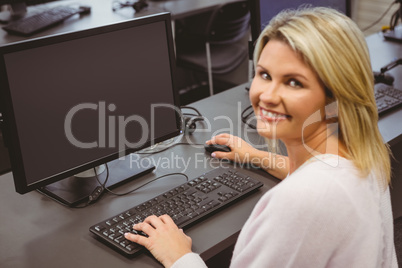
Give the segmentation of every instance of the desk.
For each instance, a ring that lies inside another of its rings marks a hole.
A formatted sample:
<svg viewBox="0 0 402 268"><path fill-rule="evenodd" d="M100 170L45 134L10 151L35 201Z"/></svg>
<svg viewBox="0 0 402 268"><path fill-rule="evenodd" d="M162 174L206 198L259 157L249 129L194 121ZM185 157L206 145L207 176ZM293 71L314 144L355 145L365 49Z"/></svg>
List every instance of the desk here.
<svg viewBox="0 0 402 268"><path fill-rule="evenodd" d="M3 268L38 267L119 267L160 267L157 261L147 254L142 254L135 258L130 259L123 256L96 240L88 231L89 226L129 208L180 184L184 181L181 177L166 178L151 184L142 190L124 197L116 197L106 194L98 203L83 209L73 209L62 206L36 192L31 192L22 196L14 192L11 172L0 177L0 211L2 216L0 232L1 241L0 246L0 263ZM280 181L260 170L237 166L236 169L263 182L264 186L256 193L185 231L193 240L193 250L207 260L231 245L235 243L238 234L255 204L264 193L276 185ZM240 116L242 110L249 105L248 95L244 88L244 84L195 103L191 106L198 108L211 125L199 123L196 133L188 137L187 141L197 144L202 143L213 135L223 132L228 132L240 136L256 145L260 145L265 142L253 131L247 128L241 123ZM190 167L186 169L184 165L158 166L154 173L149 174L123 186L117 189L124 191L135 187L163 174L174 172L185 172L190 178L209 170L220 163L211 159L204 152L202 146L179 145L152 157L156 161L160 159L173 159L177 157L190 160Z"/></svg>
<svg viewBox="0 0 402 268"><path fill-rule="evenodd" d="M175 177L162 179L133 194L122 197L117 197L106 194L95 204L83 209L74 209L65 207L35 192L22 195L15 193L11 172L0 177L0 211L2 216L0 231L0 261L1 267L57 267L61 268L82 267L159 267L159 263L147 254L142 254L135 258L129 259L109 248L95 239L87 229L92 225L174 187L184 182L184 177ZM264 193L280 181L261 171L247 168L235 167L247 175L251 175L265 184L258 192L200 223L190 228L185 232L193 238L193 250L207 260L225 248L235 243L238 234L255 204ZM207 118L209 123L197 123L197 129L194 134L188 137L188 141L199 144L220 132L230 132L235 135L239 135L255 144L261 144L265 141L254 131L245 131L240 119L240 112L249 105L247 94L243 85L193 104ZM221 163L205 154L202 146L179 145L152 157L155 161L162 160L154 172L118 188L123 191L133 188L163 174L174 172L184 172L191 178L211 169ZM165 159L174 159L174 157L190 160L190 166L186 169L179 161L175 165L172 160L167 167Z"/></svg>
<svg viewBox="0 0 402 268"><path fill-rule="evenodd" d="M91 7L91 13L87 15L75 15L61 23L31 36L28 38L33 38L66 32L81 30L109 24L162 12L170 12L172 16L172 21L211 10L216 6L223 3L237 1L239 0L178 0L156 1L148 1L149 6L137 13L130 7L123 8L114 12L112 10L112 4L114 0L66 0L62 1L51 2L41 5L27 7L30 15L40 12L50 7L61 5L87 5ZM0 28L0 45L28 39L25 37L11 35Z"/></svg>

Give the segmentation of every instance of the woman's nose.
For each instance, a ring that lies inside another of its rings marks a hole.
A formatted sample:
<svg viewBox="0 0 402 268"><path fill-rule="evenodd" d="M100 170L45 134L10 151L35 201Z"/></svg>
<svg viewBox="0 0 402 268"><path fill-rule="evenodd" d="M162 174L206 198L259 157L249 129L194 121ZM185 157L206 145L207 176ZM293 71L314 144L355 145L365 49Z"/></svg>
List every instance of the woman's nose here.
<svg viewBox="0 0 402 268"><path fill-rule="evenodd" d="M261 92L260 96L260 100L265 103L270 103L274 105L275 105L279 103L281 99L281 89L280 84L274 81L270 81L270 82L264 85Z"/></svg>

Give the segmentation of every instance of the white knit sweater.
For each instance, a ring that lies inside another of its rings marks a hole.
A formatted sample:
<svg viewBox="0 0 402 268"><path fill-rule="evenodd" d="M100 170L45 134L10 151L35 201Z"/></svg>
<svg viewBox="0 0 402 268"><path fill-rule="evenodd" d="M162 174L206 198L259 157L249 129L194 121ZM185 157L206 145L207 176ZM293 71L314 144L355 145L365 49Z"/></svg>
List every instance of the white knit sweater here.
<svg viewBox="0 0 402 268"><path fill-rule="evenodd" d="M351 161L332 155L322 155L311 159L283 181L265 194L259 201L242 229L235 247L230 267L282 267L387 267L398 268L395 252L393 236L393 221L389 189L381 185L373 175L363 178L359 177L357 170ZM173 265L174 268L191 267L206 267L197 253L191 253L184 256Z"/></svg>

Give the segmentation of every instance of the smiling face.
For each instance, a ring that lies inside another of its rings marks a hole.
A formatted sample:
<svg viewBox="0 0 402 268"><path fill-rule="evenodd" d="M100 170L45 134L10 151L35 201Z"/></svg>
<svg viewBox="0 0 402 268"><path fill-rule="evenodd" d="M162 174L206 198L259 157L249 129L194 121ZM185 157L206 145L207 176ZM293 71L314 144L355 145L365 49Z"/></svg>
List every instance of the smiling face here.
<svg viewBox="0 0 402 268"><path fill-rule="evenodd" d="M302 58L285 43L277 40L270 40L263 49L257 64L256 73L251 86L250 93L250 99L256 115L258 119L257 128L260 135L272 139L281 139L287 145L292 142L300 143L303 135L304 143L308 141L321 133L325 133L326 125L323 120L313 120L318 122L312 124L306 123L308 118L318 111L323 110L325 106L325 96L324 87L313 70L303 62ZM321 112L320 117L323 118Z"/></svg>

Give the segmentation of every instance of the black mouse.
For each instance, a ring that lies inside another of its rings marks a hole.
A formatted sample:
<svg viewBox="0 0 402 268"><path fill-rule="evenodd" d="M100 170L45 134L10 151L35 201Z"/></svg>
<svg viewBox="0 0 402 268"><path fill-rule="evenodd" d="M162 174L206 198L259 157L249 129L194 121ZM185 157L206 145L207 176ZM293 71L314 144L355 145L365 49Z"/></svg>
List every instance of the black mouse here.
<svg viewBox="0 0 402 268"><path fill-rule="evenodd" d="M210 153L212 153L216 151L230 152L231 151L230 147L226 145L213 144L207 145L208 144L204 145L205 150Z"/></svg>
<svg viewBox="0 0 402 268"><path fill-rule="evenodd" d="M84 6L79 6L79 13L82 15L90 14L91 12L91 8L90 6L86 6L82 5Z"/></svg>

